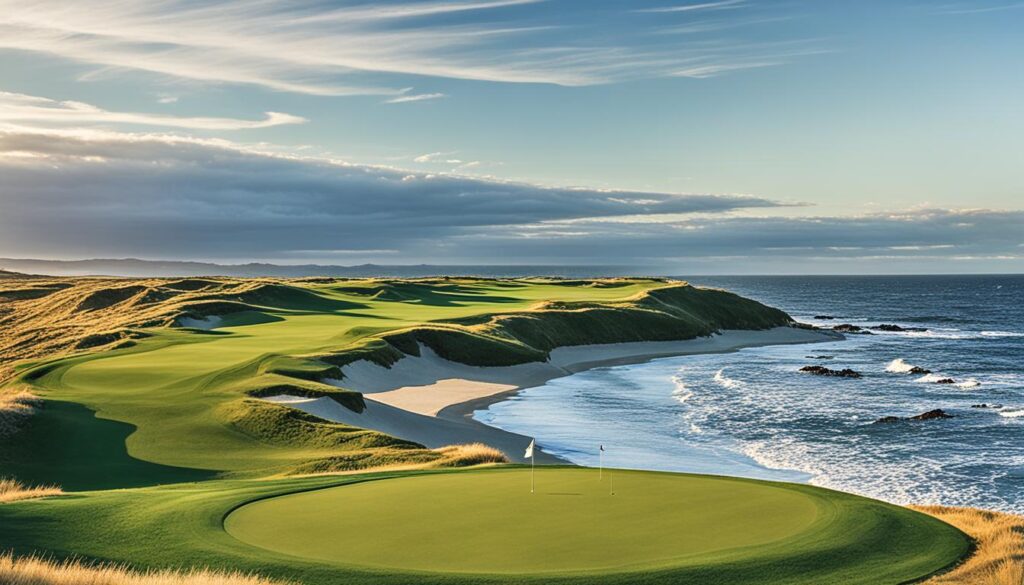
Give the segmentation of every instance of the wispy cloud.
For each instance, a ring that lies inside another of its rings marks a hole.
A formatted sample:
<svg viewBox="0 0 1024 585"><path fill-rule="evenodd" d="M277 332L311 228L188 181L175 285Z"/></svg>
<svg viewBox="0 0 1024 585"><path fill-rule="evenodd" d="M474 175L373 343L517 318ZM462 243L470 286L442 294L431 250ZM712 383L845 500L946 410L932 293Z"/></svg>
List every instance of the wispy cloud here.
<svg viewBox="0 0 1024 585"><path fill-rule="evenodd" d="M416 94L400 96L386 100L385 103L393 104L434 100L447 97L447 95L443 93L428 93L424 94Z"/></svg>
<svg viewBox="0 0 1024 585"><path fill-rule="evenodd" d="M440 162L454 164L459 164L463 162L462 160L455 158L450 158L457 153L454 151L444 152L438 151L417 156L412 160L417 163L433 163Z"/></svg>
<svg viewBox="0 0 1024 585"><path fill-rule="evenodd" d="M700 79L714 77L728 72L740 70L777 66L783 63L779 61L765 61L761 62L739 63L717 63L701 65L696 65L675 71L670 75L678 77L687 77Z"/></svg>
<svg viewBox="0 0 1024 585"><path fill-rule="evenodd" d="M738 8L748 4L746 0L720 0L718 1L688 4L642 9L636 10L636 12L647 13L678 13L698 11L719 10Z"/></svg>
<svg viewBox="0 0 1024 585"><path fill-rule="evenodd" d="M133 71L204 82L253 84L274 90L319 95L379 95L397 103L441 97L425 93L409 95L387 75L411 75L515 83L542 83L577 86L670 75L692 59L707 55L704 47L664 37L657 43L651 41L650 22L624 24L620 13L589 3L569 11L552 9L544 0L518 0L367 3L336 8L310 0L280 4L263 0L226 0L202 4L185 0L122 0L106 3L71 3L61 0L36 0L29 4L15 0L0 0L0 48L43 53L91 66L104 75ZM746 8L739 0L718 1L651 9L664 14ZM523 13L525 5L537 5L528 15Z"/></svg>
<svg viewBox="0 0 1024 585"><path fill-rule="evenodd" d="M274 126L306 123L306 119L285 113L267 112L262 120L248 120L212 117L180 117L160 114L121 112L106 110L90 104L74 101L59 101L37 96L0 91L0 122L23 124L27 123L64 126L80 124L128 124L200 130L235 130L264 128Z"/></svg>
<svg viewBox="0 0 1024 585"><path fill-rule="evenodd" d="M940 14L956 15L975 14L1006 11L1007 10L1024 9L1024 2L998 2L994 3L981 0L975 0L971 2L962 2L950 4L941 7L936 11Z"/></svg>

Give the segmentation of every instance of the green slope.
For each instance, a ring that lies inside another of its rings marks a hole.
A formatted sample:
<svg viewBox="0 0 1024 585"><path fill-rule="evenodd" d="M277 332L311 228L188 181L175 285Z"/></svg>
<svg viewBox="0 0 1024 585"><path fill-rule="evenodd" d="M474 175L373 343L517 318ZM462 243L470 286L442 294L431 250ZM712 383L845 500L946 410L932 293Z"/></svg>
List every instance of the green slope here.
<svg viewBox="0 0 1024 585"><path fill-rule="evenodd" d="M528 468L493 469L262 481L226 480L96 493L0 506L0 549L13 548L19 553L44 551L60 555L76 554L152 567L192 564L240 568L314 585L412 583L660 583L825 585L830 584L893 584L921 577L953 563L971 546L964 534L934 519L900 507L807 486L677 474L615 471L616 495L609 496L593 469L553 468L537 469L537 493L530 496ZM302 491L282 498L265 498Z"/></svg>

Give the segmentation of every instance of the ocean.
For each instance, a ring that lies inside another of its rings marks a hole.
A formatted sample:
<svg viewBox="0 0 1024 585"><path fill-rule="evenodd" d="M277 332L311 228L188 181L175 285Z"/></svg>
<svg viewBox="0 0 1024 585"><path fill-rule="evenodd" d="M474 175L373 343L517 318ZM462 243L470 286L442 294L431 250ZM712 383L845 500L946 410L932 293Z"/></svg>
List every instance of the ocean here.
<svg viewBox="0 0 1024 585"><path fill-rule="evenodd" d="M579 464L598 465L598 445L605 445L604 462L608 466L730 475L808 483L899 503L966 505L1024 514L1024 275L984 276L826 277L688 277L693 284L723 288L782 309L801 322L830 327L843 323L865 327L889 324L922 330L848 335L845 341L745 349L734 353L666 358L641 364L599 368L555 380L473 413L480 422L534 437L543 449ZM862 378L825 378L798 371L807 364L860 371ZM954 418L876 424L884 416L908 417L940 408ZM929 375L909 373L913 365L932 371Z"/></svg>

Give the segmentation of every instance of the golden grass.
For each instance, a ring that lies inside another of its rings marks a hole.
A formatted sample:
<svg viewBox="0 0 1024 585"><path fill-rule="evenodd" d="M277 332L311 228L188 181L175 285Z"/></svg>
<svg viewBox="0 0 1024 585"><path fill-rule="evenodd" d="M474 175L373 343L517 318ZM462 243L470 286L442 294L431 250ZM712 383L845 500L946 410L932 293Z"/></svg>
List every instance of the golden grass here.
<svg viewBox="0 0 1024 585"><path fill-rule="evenodd" d="M509 463L507 456L499 450L482 443L473 443L471 444L450 445L433 450L437 453L442 454L441 458L430 463L429 467L463 467L482 464Z"/></svg>
<svg viewBox="0 0 1024 585"><path fill-rule="evenodd" d="M16 433L41 404L41 400L29 392L21 390L0 392L0 439L9 437Z"/></svg>
<svg viewBox="0 0 1024 585"><path fill-rule="evenodd" d="M1024 516L1020 516L978 509L937 506L912 506L917 510L938 518L960 529L975 539L977 548L973 555L951 571L927 580L925 585L1024 585Z"/></svg>
<svg viewBox="0 0 1024 585"><path fill-rule="evenodd" d="M225 572L203 569L147 571L143 572L133 571L122 565L90 565L75 561L52 562L36 557L15 558L10 554L2 554L0 558L0 583L7 585L283 585L281 581L274 581L255 575L238 572Z"/></svg>
<svg viewBox="0 0 1024 585"><path fill-rule="evenodd" d="M81 351L111 348L139 336L137 329L171 326L181 316L204 304L238 300L256 293L273 281L256 279L153 278L149 279L21 277L0 278L0 383L13 376L15 361L58 357Z"/></svg>
<svg viewBox="0 0 1024 585"><path fill-rule="evenodd" d="M63 492L60 487L51 485L31 486L23 484L13 479L7 478L0 478L0 504L21 500L50 496L61 495Z"/></svg>

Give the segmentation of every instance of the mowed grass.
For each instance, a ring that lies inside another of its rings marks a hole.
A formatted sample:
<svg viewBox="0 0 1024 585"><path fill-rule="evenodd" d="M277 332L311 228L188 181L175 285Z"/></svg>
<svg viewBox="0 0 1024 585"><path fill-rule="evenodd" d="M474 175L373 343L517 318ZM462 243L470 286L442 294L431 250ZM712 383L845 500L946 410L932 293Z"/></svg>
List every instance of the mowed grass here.
<svg viewBox="0 0 1024 585"><path fill-rule="evenodd" d="M831 520L832 510L819 498L782 487L711 477L694 477L634 472L605 472L602 482L594 469L541 469L536 472L537 487L532 494L530 470L500 471L393 479L264 500L241 508L227 517L227 531L244 542L288 554L331 562L406 570L490 573L523 573L664 568L738 548L761 546L795 536Z"/></svg>
<svg viewBox="0 0 1024 585"><path fill-rule="evenodd" d="M11 503L0 507L0 549L13 548L17 554L47 553L60 557L71 554L151 568L194 566L239 570L311 585L345 585L545 583L656 584L664 583L813 585L834 584L893 584L921 578L954 562L969 550L969 541L961 532L933 518L906 509L863 498L806 486L714 477L646 472L614 472L615 495L606 495L594 469L538 468L536 494L530 496L528 467L428 472L404 472L275 480L220 480ZM251 544L261 538L272 548Z"/></svg>

